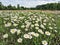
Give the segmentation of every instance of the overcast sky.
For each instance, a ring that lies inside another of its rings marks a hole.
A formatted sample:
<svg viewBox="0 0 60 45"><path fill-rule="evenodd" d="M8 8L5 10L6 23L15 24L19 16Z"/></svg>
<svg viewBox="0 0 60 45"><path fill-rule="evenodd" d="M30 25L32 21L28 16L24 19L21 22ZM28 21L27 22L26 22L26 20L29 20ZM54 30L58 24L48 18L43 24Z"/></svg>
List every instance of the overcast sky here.
<svg viewBox="0 0 60 45"><path fill-rule="evenodd" d="M56 3L60 0L0 0L0 2L1 2L5 5L7 6L8 5L10 4L13 5L17 6L15 5L20 4L20 6L29 7L36 7L34 6L44 4L48 3L52 3L56 2Z"/></svg>

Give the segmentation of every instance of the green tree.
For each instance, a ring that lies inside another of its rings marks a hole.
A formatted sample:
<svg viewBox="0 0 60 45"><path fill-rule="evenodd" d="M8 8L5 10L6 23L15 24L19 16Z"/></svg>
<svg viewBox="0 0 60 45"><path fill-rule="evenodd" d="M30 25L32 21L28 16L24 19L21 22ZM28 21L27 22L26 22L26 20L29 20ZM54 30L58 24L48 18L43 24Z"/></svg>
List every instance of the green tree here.
<svg viewBox="0 0 60 45"><path fill-rule="evenodd" d="M18 3L17 5L17 9L19 10L20 9L20 5Z"/></svg>
<svg viewBox="0 0 60 45"><path fill-rule="evenodd" d="M3 8L3 6L1 2L0 3L0 10L4 9Z"/></svg>
<svg viewBox="0 0 60 45"><path fill-rule="evenodd" d="M8 11L9 10L12 10L13 7L11 5L11 4L7 6Z"/></svg>

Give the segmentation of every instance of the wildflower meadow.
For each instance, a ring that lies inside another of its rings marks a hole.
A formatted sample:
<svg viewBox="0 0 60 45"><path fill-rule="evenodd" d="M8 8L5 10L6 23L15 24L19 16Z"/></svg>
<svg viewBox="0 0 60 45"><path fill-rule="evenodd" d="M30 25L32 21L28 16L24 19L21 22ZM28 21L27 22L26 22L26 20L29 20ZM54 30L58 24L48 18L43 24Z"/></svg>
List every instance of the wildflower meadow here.
<svg viewBox="0 0 60 45"><path fill-rule="evenodd" d="M38 12L31 11L33 12L29 11L30 12L26 11L28 12L17 11L19 12L15 12L11 11L13 12L10 11L6 12L8 11L3 12L5 11L0 11L0 45L60 45L60 19L59 14L57 15L58 14L45 13L36 11Z"/></svg>

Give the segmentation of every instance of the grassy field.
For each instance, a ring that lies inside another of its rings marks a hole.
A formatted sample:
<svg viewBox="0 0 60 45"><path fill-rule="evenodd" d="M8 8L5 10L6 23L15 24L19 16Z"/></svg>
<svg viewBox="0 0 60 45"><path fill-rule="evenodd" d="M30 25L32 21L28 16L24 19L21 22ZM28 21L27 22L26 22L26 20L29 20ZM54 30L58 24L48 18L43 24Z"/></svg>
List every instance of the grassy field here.
<svg viewBox="0 0 60 45"><path fill-rule="evenodd" d="M48 12L49 13L60 14L60 10L0 10L0 11L4 11L5 13L5 11L10 12L8 11L15 12L20 12L18 11L23 12L42 12L47 13Z"/></svg>
<svg viewBox="0 0 60 45"><path fill-rule="evenodd" d="M56 11L42 10L23 10L17 11L19 10L12 10L14 11L10 10L11 11L7 10L2 10L4 11L0 11L0 45L60 45L60 11Z"/></svg>

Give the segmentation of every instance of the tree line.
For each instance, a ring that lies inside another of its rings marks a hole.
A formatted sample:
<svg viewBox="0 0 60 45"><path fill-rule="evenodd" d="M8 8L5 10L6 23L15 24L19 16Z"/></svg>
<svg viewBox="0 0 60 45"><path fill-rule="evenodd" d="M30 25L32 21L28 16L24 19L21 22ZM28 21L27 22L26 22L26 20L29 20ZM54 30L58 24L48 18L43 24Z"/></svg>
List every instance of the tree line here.
<svg viewBox="0 0 60 45"><path fill-rule="evenodd" d="M33 7L29 8L21 6L21 8L18 3L16 8L16 6L12 6L11 4L7 6L4 6L0 1L0 10L60 10L60 3L51 3L40 5L35 6L37 7Z"/></svg>
<svg viewBox="0 0 60 45"><path fill-rule="evenodd" d="M52 3L48 4L40 5L36 6L36 9L40 9L47 10L60 10L60 3Z"/></svg>

